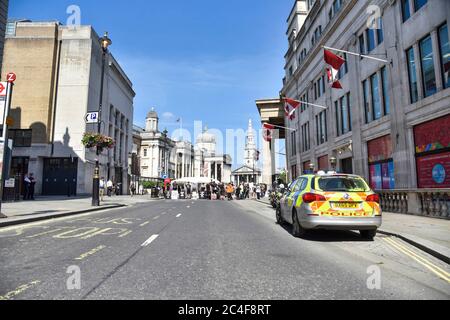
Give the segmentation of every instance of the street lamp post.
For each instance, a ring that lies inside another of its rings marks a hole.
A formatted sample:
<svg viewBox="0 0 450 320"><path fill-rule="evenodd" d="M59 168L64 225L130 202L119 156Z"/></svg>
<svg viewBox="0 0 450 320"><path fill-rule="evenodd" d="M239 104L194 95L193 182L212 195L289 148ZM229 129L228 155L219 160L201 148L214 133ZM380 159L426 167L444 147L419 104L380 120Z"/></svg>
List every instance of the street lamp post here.
<svg viewBox="0 0 450 320"><path fill-rule="evenodd" d="M112 43L111 38L110 40L106 31L104 35L101 39L100 37L100 42L102 50L102 64L101 79L100 98L98 114L98 120L97 131L99 135L101 132L101 121L102 117L103 97L104 81L105 73L106 55L107 57L108 48ZM93 180L93 185L92 206L100 206L100 198L99 196L100 192L99 188L100 178L100 164L99 166L100 150L98 146L96 152L97 157L95 165Z"/></svg>

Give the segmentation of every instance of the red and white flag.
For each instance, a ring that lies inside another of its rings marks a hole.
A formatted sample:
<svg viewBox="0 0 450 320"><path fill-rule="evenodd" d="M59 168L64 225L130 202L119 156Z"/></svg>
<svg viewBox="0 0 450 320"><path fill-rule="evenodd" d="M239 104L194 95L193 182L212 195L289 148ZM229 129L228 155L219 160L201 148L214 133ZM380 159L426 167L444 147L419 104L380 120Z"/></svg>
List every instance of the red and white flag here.
<svg viewBox="0 0 450 320"><path fill-rule="evenodd" d="M272 141L273 137L273 131L275 128L275 126L271 124L267 123L266 122L263 126L263 136L264 140L268 142Z"/></svg>
<svg viewBox="0 0 450 320"><path fill-rule="evenodd" d="M346 62L343 58L337 55L336 55L330 51L325 49L324 51L324 55L325 63L330 67L327 67L327 72L328 80L332 87L332 88L339 89L343 89L342 86L338 80L337 76L338 76L339 71L344 63Z"/></svg>
<svg viewBox="0 0 450 320"><path fill-rule="evenodd" d="M285 114L291 121L295 119L295 110L300 106L301 102L293 99L286 98L284 99L285 103Z"/></svg>

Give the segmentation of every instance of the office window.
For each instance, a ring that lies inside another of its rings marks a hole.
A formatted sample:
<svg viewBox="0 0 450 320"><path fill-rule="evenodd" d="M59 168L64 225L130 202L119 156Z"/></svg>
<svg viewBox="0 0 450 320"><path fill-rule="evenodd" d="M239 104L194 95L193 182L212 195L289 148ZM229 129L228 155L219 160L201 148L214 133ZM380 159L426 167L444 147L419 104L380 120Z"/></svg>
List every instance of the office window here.
<svg viewBox="0 0 450 320"><path fill-rule="evenodd" d="M385 67L384 66L381 70L382 84L383 88L383 98L384 114L386 115L390 114L390 104L389 85L389 81L388 77L387 68Z"/></svg>
<svg viewBox="0 0 450 320"><path fill-rule="evenodd" d="M32 130L21 130L11 129L13 130L9 130L9 139L13 140L13 147L31 147L32 143Z"/></svg>
<svg viewBox="0 0 450 320"><path fill-rule="evenodd" d="M375 74L371 76L370 80L371 84L372 102L374 120L380 119L382 117L381 106L380 94L378 78L378 74Z"/></svg>
<svg viewBox="0 0 450 320"><path fill-rule="evenodd" d="M359 38L359 44L360 54L364 54L366 53L365 48L364 34L363 36L362 34Z"/></svg>
<svg viewBox="0 0 450 320"><path fill-rule="evenodd" d="M409 76L409 81L410 93L411 103L414 103L418 101L418 91L417 80L416 65L414 53L414 50L411 46L411 48L407 50L407 57Z"/></svg>
<svg viewBox="0 0 450 320"><path fill-rule="evenodd" d="M439 40L440 54L441 58L440 58L443 81L444 88L450 88L450 47L448 33L448 28L446 24L439 28Z"/></svg>
<svg viewBox="0 0 450 320"><path fill-rule="evenodd" d="M340 99L341 112L342 124L342 133L344 134L350 131L350 127L349 116L350 115L348 107L348 96L345 96Z"/></svg>
<svg viewBox="0 0 450 320"><path fill-rule="evenodd" d="M316 116L316 124L317 144L319 145L324 143L327 142L327 125L326 114L326 110Z"/></svg>
<svg viewBox="0 0 450 320"><path fill-rule="evenodd" d="M368 80L364 80L363 83L363 96L364 100L365 116L366 123L368 123L372 121L372 115L370 106L369 101L369 84Z"/></svg>
<svg viewBox="0 0 450 320"><path fill-rule="evenodd" d="M339 70L338 73L338 79L342 79L343 76L348 73L348 66L347 59L347 55L344 53L342 56L342 57L345 61L345 62Z"/></svg>
<svg viewBox="0 0 450 320"><path fill-rule="evenodd" d="M374 50L376 46L375 37L375 30L373 29L367 29L366 33L367 41L367 52L370 52Z"/></svg>
<svg viewBox="0 0 450 320"><path fill-rule="evenodd" d="M336 116L337 130L337 134L338 136L352 131L352 123L351 125L352 119L351 114L350 97L350 93L348 93L337 101L335 103Z"/></svg>
<svg viewBox="0 0 450 320"><path fill-rule="evenodd" d="M6 26L6 29L5 34L8 36L15 36L16 34L16 22L8 22Z"/></svg>
<svg viewBox="0 0 450 320"><path fill-rule="evenodd" d="M436 78L434 64L433 52L432 45L432 41L430 36L429 36L419 42L421 63L422 77L422 82L424 87L423 89L424 97L427 97L437 92L436 82Z"/></svg>
<svg viewBox="0 0 450 320"><path fill-rule="evenodd" d="M339 102L337 101L335 101L335 117L337 134L338 138L341 134L341 128L339 118Z"/></svg>
<svg viewBox="0 0 450 320"><path fill-rule="evenodd" d="M427 2L427 0L414 0L414 10L417 11L424 6Z"/></svg>
<svg viewBox="0 0 450 320"><path fill-rule="evenodd" d="M411 16L410 7L410 0L401 0L402 12L403 22L407 21L410 17Z"/></svg>
<svg viewBox="0 0 450 320"><path fill-rule="evenodd" d="M379 21L379 28L377 30L377 45L381 44L384 40L383 27L383 22L381 17L380 16L378 23Z"/></svg>

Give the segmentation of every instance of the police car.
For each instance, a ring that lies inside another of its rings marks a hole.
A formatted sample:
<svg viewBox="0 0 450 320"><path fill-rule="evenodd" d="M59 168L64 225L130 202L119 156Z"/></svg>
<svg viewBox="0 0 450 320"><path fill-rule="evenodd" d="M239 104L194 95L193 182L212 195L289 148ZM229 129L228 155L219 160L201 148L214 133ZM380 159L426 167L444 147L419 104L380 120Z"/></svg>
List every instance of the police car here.
<svg viewBox="0 0 450 320"><path fill-rule="evenodd" d="M282 198L276 212L276 216L278 224L288 223L293 226L293 235L297 237L303 236L310 230L316 229L335 230L358 230L363 238L373 240L382 222L382 213L379 196L371 190L363 178L355 175L319 172L320 173L301 176L289 186Z"/></svg>

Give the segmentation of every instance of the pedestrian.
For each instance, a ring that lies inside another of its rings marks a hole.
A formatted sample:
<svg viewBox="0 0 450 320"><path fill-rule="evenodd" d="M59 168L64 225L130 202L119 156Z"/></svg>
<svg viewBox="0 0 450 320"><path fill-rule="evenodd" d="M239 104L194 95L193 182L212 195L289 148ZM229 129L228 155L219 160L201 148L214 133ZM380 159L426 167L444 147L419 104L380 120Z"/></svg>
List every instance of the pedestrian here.
<svg viewBox="0 0 450 320"><path fill-rule="evenodd" d="M106 178L102 177L99 182L99 191L100 201L102 202L104 201L104 197L106 185L105 179Z"/></svg>
<svg viewBox="0 0 450 320"><path fill-rule="evenodd" d="M236 199L239 200L240 200L241 191L242 189L241 190L241 185L238 185L236 189Z"/></svg>
<svg viewBox="0 0 450 320"><path fill-rule="evenodd" d="M34 174L32 173L31 172L29 176L30 184L30 189L29 196L29 200L35 200L34 194L35 192L36 179L34 178Z"/></svg>
<svg viewBox="0 0 450 320"><path fill-rule="evenodd" d="M229 183L226 188L227 197L229 201L233 200L234 187L233 184Z"/></svg>
<svg viewBox="0 0 450 320"><path fill-rule="evenodd" d="M108 197L111 197L112 195L114 185L111 179L110 178L107 182L106 186L107 188L107 193Z"/></svg>
<svg viewBox="0 0 450 320"><path fill-rule="evenodd" d="M29 176L27 173L24 178L24 200L28 200L30 193L31 183L31 179L30 181Z"/></svg>
<svg viewBox="0 0 450 320"><path fill-rule="evenodd" d="M261 198L261 192L262 190L260 185L258 184L256 187L256 191L255 189L257 198L259 201Z"/></svg>
<svg viewBox="0 0 450 320"><path fill-rule="evenodd" d="M133 181L130 186L130 193L132 197L135 195L136 189L136 187Z"/></svg>

